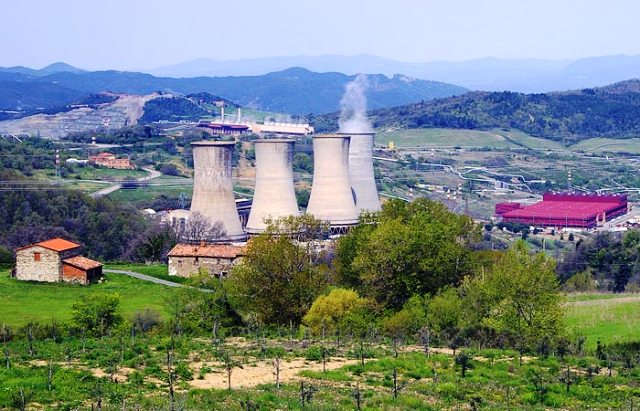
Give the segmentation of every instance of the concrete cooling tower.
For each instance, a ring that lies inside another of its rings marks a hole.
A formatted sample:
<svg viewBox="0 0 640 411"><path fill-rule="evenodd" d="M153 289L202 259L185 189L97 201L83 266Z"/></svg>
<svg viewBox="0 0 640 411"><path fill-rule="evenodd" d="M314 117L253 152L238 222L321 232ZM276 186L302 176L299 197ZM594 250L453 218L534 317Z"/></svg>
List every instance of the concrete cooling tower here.
<svg viewBox="0 0 640 411"><path fill-rule="evenodd" d="M230 240L238 240L244 238L244 236L235 201L232 183L232 170L231 161L235 143L231 141L201 141L192 143L194 166L194 183L191 207L191 212L197 212L203 215L212 225L218 222L222 222L222 228L226 233L223 239Z"/></svg>
<svg viewBox="0 0 640 411"><path fill-rule="evenodd" d="M313 139L314 161L314 173L311 193L307 209L307 213L319 219L330 222L333 227L355 225L358 221L358 214L353 197L349 180L349 143L350 139L349 135L327 134L325 135L315 135Z"/></svg>
<svg viewBox="0 0 640 411"><path fill-rule="evenodd" d="M294 139L263 139L265 140L254 140L256 160L256 179L255 192L251 210L246 228L248 233L255 234L265 231L266 227L264 220L268 218L276 219L282 217L300 215L295 194L292 168Z"/></svg>
<svg viewBox="0 0 640 411"><path fill-rule="evenodd" d="M349 148L349 178L355 201L356 207L359 213L366 211L380 211L381 207L375 180L373 164L373 148L375 133L337 133L351 136Z"/></svg>

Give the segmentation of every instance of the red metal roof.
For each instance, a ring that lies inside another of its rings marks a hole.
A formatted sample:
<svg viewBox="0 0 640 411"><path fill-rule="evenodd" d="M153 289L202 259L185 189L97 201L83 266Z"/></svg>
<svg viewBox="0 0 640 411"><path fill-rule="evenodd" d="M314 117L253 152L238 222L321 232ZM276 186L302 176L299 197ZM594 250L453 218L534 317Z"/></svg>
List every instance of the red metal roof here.
<svg viewBox="0 0 640 411"><path fill-rule="evenodd" d="M100 267L103 265L99 262L95 261L82 256L77 256L69 258L63 260L63 263L79 268L83 270L88 270Z"/></svg>
<svg viewBox="0 0 640 411"><path fill-rule="evenodd" d="M526 207L509 211L503 214L503 218L537 218L541 219L550 218L587 219L593 218L620 206L620 203L613 202L609 203L593 202L548 201L544 201Z"/></svg>
<svg viewBox="0 0 640 411"><path fill-rule="evenodd" d="M59 252L65 251L81 247L81 245L61 238L55 238L48 240L26 246L15 249L17 251L35 246L39 246Z"/></svg>

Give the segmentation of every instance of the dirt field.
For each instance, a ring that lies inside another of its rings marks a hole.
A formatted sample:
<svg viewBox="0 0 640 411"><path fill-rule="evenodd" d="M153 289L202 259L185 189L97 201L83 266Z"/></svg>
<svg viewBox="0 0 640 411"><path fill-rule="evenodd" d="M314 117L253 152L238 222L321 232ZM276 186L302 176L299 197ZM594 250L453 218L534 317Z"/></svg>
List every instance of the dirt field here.
<svg viewBox="0 0 640 411"><path fill-rule="evenodd" d="M259 361L255 363L246 365L241 368L233 368L231 375L231 387L249 388L264 384L270 384L275 383L276 379L275 374L276 370L274 361ZM203 379L195 379L189 382L193 388L206 389L216 388L219 389L224 389L228 387L228 382L227 373L222 363L195 363L191 365L196 375L200 367L205 366L215 368L215 372L205 374ZM301 359L295 359L290 361L282 360L280 364L280 382L285 383L303 378L298 375L301 371L309 370L312 371L323 371L323 364L319 362L308 361ZM359 360L347 360L340 358L331 359L326 362L326 370L333 370L348 365L358 363Z"/></svg>

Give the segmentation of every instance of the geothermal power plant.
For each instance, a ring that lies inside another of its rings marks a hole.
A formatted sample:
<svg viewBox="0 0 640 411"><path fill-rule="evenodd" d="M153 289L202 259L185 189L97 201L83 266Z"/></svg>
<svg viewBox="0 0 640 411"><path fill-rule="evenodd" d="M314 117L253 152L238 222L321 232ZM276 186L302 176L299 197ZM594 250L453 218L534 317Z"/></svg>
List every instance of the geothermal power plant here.
<svg viewBox="0 0 640 411"><path fill-rule="evenodd" d="M327 221L334 227L347 227L357 223L359 215L356 207L349 177L349 154L350 136L342 134L322 134L313 136L314 166L313 182L307 209L307 213L318 219Z"/></svg>
<svg viewBox="0 0 640 411"><path fill-rule="evenodd" d="M266 228L265 219L275 219L288 216L299 216L299 211L295 194L293 176L293 148L295 143L294 139L261 139L254 141L256 160L256 180L253 201L246 228L248 234L255 234L263 232Z"/></svg>
<svg viewBox="0 0 640 411"><path fill-rule="evenodd" d="M233 192L232 175L232 159L235 141L202 141L193 143L194 177L193 195L190 214L198 213L205 217L210 225L220 224L224 234L220 241L242 241L247 235L254 235L266 231L265 220L300 215L294 188L293 159L295 140L287 138L254 140L256 160L256 175L254 196L245 231L240 220ZM321 134L313 136L314 168L311 192L306 213L329 223L334 233L341 233L357 223L361 212L381 210L375 182L373 166L373 133L338 133L334 134Z"/></svg>
<svg viewBox="0 0 640 411"><path fill-rule="evenodd" d="M202 141L192 143L194 167L194 182L191 209L191 213L198 213L205 217L211 225L220 223L224 232L223 240L239 240L244 238L245 236L236 206L232 182L232 158L235 142L231 141Z"/></svg>
<svg viewBox="0 0 640 411"><path fill-rule="evenodd" d="M372 161L375 133L371 132L365 133L337 133L350 136L348 166L349 178L354 198L355 204L359 214L365 211L379 211L381 207L374 175L373 163Z"/></svg>

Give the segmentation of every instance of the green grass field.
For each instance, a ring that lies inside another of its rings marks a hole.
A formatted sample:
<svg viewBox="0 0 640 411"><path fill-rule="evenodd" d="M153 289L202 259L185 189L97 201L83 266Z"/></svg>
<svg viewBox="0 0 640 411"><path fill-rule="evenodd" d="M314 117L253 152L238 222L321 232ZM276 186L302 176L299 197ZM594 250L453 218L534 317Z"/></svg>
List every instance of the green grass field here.
<svg viewBox="0 0 640 411"><path fill-rule="evenodd" d="M123 180L127 178L137 178L147 176L148 172L136 169L132 170L110 169L102 167L98 168L91 166L86 166L82 167L77 167L74 173L72 173L66 178L71 179L96 180L114 181L117 180ZM37 172L34 176L44 179L51 179L55 177L55 169L45 169Z"/></svg>
<svg viewBox="0 0 640 411"><path fill-rule="evenodd" d="M553 150L562 151L567 150L565 146L555 141L531 136L523 132L516 130L505 131L497 129L492 131L502 136L503 136L519 145L536 150Z"/></svg>
<svg viewBox="0 0 640 411"><path fill-rule="evenodd" d="M389 132L381 132L376 135L376 143L386 145L392 140L397 147L408 147L447 148L459 147L466 148L482 148L509 149L528 148L540 150L567 150L564 146L557 142L545 139L533 137L520 131L506 131L497 129L489 131L432 128L434 129L418 129L400 130Z"/></svg>
<svg viewBox="0 0 640 411"><path fill-rule="evenodd" d="M586 344L587 348L595 348L598 340L604 343L623 342L635 340L640 340L640 295L636 298L628 295L594 294L587 294L577 303L570 302L567 314L567 327L570 332L587 337Z"/></svg>
<svg viewBox="0 0 640 411"><path fill-rule="evenodd" d="M575 151L585 151L593 153L616 152L622 152L636 154L640 154L640 138L624 139L594 138L590 138L579 142L569 147L570 150Z"/></svg>
<svg viewBox="0 0 640 411"><path fill-rule="evenodd" d="M452 148L457 146L466 148L473 147L477 148L481 147L498 148L518 148L518 145L512 143L503 137L492 132L472 130L442 129L435 128L433 129L420 129L400 130L391 132L379 133L376 136L376 143L386 145L392 140L397 147L415 147L417 146L431 148Z"/></svg>
<svg viewBox="0 0 640 411"><path fill-rule="evenodd" d="M0 275L0 308L1 312L0 321L15 327L24 325L31 321L48 322L54 319L61 322L68 322L71 318L71 305L83 296L103 292L117 292L121 297L121 306L123 314L127 317L137 311L148 307L158 310L165 318L167 315L165 298L169 298L174 290L167 287L116 274L105 274L105 283L86 286L76 285L20 282L10 278L7 270L1 270Z"/></svg>
<svg viewBox="0 0 640 411"><path fill-rule="evenodd" d="M116 201L136 202L147 201L151 201L159 197L164 194L169 197L175 198L179 197L182 192L186 198L190 198L192 194L192 184L180 184L180 179L159 178L152 180L149 185L140 187L133 189L120 189L108 195L108 197Z"/></svg>
<svg viewBox="0 0 640 411"><path fill-rule="evenodd" d="M31 321L47 322L54 319L63 323L71 319L71 305L82 296L100 292L116 292L120 294L122 312L126 316L148 307L158 310L163 316L167 316L165 298L170 297L173 289L117 274L106 274L104 283L86 287L74 285L19 282L9 277L8 269L0 270L0 305L2 312L1 322L20 327ZM598 339L604 343L621 342L640 339L640 296L636 294L591 294L568 295L567 326L569 333L587 337L586 346L591 349L595 348ZM169 278L166 265L121 264L109 264L105 268L129 270L177 282L174 276Z"/></svg>
<svg viewBox="0 0 640 411"><path fill-rule="evenodd" d="M624 139L602 138L592 138L583 140L570 146L566 146L559 142L531 136L521 131L496 129L487 131L458 129L452 129L431 128L429 129L406 129L387 132L379 132L376 136L376 144L387 145L391 140L398 147L453 148L453 147L474 148L509 149L528 148L536 150L549 150L571 152L576 152L607 153L605 152L640 154L640 138Z"/></svg>
<svg viewBox="0 0 640 411"><path fill-rule="evenodd" d="M149 173L143 170L125 170L102 168L87 167L77 168L77 172L73 176L79 176L80 179L112 180L123 180L127 178L138 178L147 176Z"/></svg>

